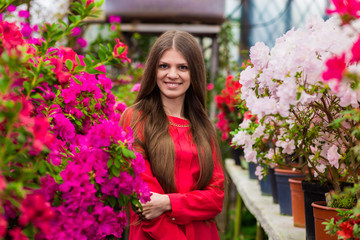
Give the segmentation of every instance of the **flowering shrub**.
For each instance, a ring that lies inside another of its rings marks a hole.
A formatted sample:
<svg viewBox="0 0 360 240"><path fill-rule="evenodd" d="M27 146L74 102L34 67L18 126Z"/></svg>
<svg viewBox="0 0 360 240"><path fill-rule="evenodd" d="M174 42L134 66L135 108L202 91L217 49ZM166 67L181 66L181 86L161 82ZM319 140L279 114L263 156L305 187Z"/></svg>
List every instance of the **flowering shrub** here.
<svg viewBox="0 0 360 240"><path fill-rule="evenodd" d="M134 140L131 129L122 129L118 123L121 112L115 97L111 91L113 82L107 77L104 65L119 64L128 60L125 46L119 42L114 48L99 46L99 60L90 54L82 56L75 53L71 48L54 46L57 41L72 33L82 20L91 14L102 3L86 0L74 2L72 8L74 14L69 16L70 24L62 22L38 26L41 38L24 37L19 27L14 23L6 21L6 14L2 15L0 26L0 201L2 211L0 213L0 238L13 239L26 239L30 238L43 239L97 239L120 238L127 221L124 207L130 204L134 206L151 199L148 187L141 179L139 174L144 170L144 161L141 154L134 151L132 144ZM17 7L10 5L10 10Z"/></svg>
<svg viewBox="0 0 360 240"><path fill-rule="evenodd" d="M358 20L350 25L342 25L339 18L333 17L326 21L314 18L308 20L304 29L292 30L276 40L275 46L270 50L264 43L258 42L250 50L250 59L252 64L240 73L241 97L245 102L248 109L259 118L259 123L242 124L247 127L238 129L233 139L234 143L244 147L245 159L250 162L260 162L262 166L271 166L276 163L282 165L289 156L293 159L300 159L300 168L307 166L312 170L308 172L311 178L315 177L320 180L330 181L338 193L340 189L339 180L358 182L357 172L360 165L354 149L359 143L359 135L352 132L357 128L358 122L343 117L343 113L359 107L359 100L358 57L359 51L353 50L359 40L358 27ZM274 148L265 148L263 138L274 141Z"/></svg>
<svg viewBox="0 0 360 240"><path fill-rule="evenodd" d="M241 84L236 80L234 76L228 75L225 81L225 88L221 92L221 93L215 96L215 100L217 107L220 111L217 116L217 121L216 126L221 132L221 139L224 141L228 141L230 138L230 132L237 128L242 119L241 115L237 108L240 103L239 93L240 93Z"/></svg>

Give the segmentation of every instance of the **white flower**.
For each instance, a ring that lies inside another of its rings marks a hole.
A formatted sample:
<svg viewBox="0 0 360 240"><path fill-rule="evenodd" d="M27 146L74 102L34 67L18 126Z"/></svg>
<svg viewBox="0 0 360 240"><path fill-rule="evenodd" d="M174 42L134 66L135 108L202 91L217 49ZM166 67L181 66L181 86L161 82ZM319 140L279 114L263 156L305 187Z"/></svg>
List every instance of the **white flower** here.
<svg viewBox="0 0 360 240"><path fill-rule="evenodd" d="M257 167L256 165L255 175L259 178L257 179L262 180L263 176L262 174L263 168L259 165Z"/></svg>
<svg viewBox="0 0 360 240"><path fill-rule="evenodd" d="M294 140L285 139L287 140L283 141L279 140L276 142L276 146L279 147L283 148L282 153L286 154L290 154L289 155L293 153L295 149L295 144Z"/></svg>
<svg viewBox="0 0 360 240"><path fill-rule="evenodd" d="M341 157L341 156L338 152L338 147L334 145L333 145L328 149L327 156L327 160L329 161L330 165L336 167L334 168L339 168L339 160Z"/></svg>
<svg viewBox="0 0 360 240"><path fill-rule="evenodd" d="M257 155L256 151L253 150L252 147L245 147L244 150L244 156L246 161L249 162L257 163L257 160L256 155Z"/></svg>
<svg viewBox="0 0 360 240"><path fill-rule="evenodd" d="M255 45L250 48L250 57L251 61L256 69L259 70L265 68L267 65L269 57L269 47L268 47L262 42L256 42Z"/></svg>

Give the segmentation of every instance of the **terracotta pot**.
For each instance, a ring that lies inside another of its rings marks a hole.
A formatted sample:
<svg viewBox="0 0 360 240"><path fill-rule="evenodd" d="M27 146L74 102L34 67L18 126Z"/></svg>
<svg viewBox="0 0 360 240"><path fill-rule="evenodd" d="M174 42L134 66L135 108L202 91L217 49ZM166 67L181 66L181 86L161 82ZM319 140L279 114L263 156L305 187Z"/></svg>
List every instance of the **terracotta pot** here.
<svg viewBox="0 0 360 240"><path fill-rule="evenodd" d="M305 212L304 193L302 187L302 181L306 178L291 178L289 179L291 194L292 210L294 226L297 227L305 228Z"/></svg>
<svg viewBox="0 0 360 240"><path fill-rule="evenodd" d="M337 240L337 236L332 236L326 233L325 230L325 225L321 223L327 220L337 216L338 214L336 208L327 207L325 201L316 201L311 204L313 208L314 219L315 225L315 239L318 240Z"/></svg>

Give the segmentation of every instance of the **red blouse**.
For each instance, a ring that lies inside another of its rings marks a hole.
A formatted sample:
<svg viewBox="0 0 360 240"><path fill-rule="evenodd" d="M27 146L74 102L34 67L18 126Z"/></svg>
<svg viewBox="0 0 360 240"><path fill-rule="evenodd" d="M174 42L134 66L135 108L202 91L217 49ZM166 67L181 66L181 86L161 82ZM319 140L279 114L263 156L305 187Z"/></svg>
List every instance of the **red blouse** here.
<svg viewBox="0 0 360 240"><path fill-rule="evenodd" d="M170 123L169 132L174 142L175 150L175 181L177 192L168 194L173 209L152 220L146 220L139 222L138 216L132 211L130 218L130 240L160 239L169 240L181 240L185 239L192 240L218 240L219 238L216 224L213 218L222 211L224 192L223 186L224 182L224 176L221 164L217 161L215 152L213 152L214 166L213 176L210 182L206 188L202 190L192 190L196 183L199 176L200 168L197 153L197 149L189 132L189 121L180 118L169 116L168 117ZM150 164L145 156L146 169L142 176L144 180L148 183L151 191L161 194L165 193L156 178L152 175ZM132 110L123 112L121 123L122 127L129 126L132 114ZM139 149L141 153L144 153L143 149Z"/></svg>

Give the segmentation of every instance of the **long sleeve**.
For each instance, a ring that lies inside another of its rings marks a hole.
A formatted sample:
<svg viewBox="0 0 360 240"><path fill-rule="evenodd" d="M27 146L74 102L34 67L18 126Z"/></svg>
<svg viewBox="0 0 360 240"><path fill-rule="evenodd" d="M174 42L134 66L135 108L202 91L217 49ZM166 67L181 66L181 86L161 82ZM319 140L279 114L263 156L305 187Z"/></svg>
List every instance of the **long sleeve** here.
<svg viewBox="0 0 360 240"><path fill-rule="evenodd" d="M196 190L184 193L175 193L167 194L169 195L172 207L172 210L169 216L175 223L180 224L187 224L193 221L200 221L209 220L213 218L221 212L223 204L224 192L224 176L221 164L220 164L215 161L214 164L214 169L212 178L209 184L205 189L201 190Z"/></svg>

